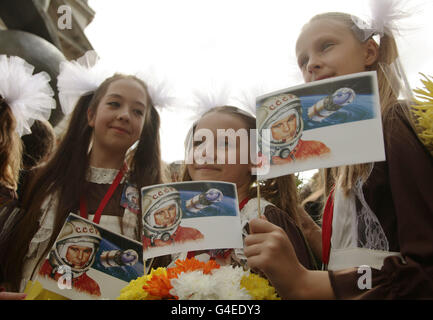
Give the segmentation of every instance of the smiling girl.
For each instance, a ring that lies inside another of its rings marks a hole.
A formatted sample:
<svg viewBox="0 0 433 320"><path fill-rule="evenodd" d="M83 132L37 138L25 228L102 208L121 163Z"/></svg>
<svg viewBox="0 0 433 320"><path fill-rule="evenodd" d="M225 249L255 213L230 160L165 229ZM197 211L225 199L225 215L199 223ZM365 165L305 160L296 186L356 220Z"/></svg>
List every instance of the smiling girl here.
<svg viewBox="0 0 433 320"><path fill-rule="evenodd" d="M246 152L250 155L248 148L242 148L241 143L246 143L238 138L234 145L226 140L218 138L219 132L233 130L237 132L244 130L249 133L256 128L256 118L238 108L230 106L213 107L201 116L194 124L191 131L193 135L201 129L209 130L212 134L212 141L194 141L193 148L188 151L193 152L203 144L212 144L214 152L208 153L204 150L202 155L206 162L200 165L197 160L187 165L182 181L196 181L207 180L231 182L236 184L242 225L245 229L244 235L248 234L248 221L258 216L257 188L253 185L256 181L256 176L252 174L253 166L251 157L247 156L248 160L243 163L244 156L241 152ZM295 178L292 174L281 178L267 180L261 188L260 210L262 215L271 223L281 227L287 237L291 239L297 256L301 264L308 269L315 269L315 260L300 228L298 217L298 202ZM211 256L218 253L216 258L245 264L243 252L227 250L223 251L210 252ZM220 163L217 158L221 151L225 154L225 159L229 159L230 152L237 155L234 163L227 162Z"/></svg>
<svg viewBox="0 0 433 320"><path fill-rule="evenodd" d="M76 213L110 230L124 235L137 241L141 240L140 215L120 205L123 192L127 186L141 187L161 183L160 163L159 128L160 120L145 83L137 77L117 74L106 79L91 92L80 96L72 113L66 133L51 160L39 170L26 191L23 201L24 215L9 239L9 244L1 261L4 266L4 279L14 290L23 289L26 283L35 273L51 248L69 214ZM135 151L127 156L127 152L136 141L139 141ZM59 76L59 81L62 76L62 71Z"/></svg>

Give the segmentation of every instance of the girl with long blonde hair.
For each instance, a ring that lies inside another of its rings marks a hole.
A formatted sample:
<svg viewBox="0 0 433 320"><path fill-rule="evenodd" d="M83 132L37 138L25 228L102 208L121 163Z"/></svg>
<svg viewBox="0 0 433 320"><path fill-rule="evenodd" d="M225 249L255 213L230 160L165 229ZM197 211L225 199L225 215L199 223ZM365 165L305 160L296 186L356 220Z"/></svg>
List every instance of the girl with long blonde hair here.
<svg viewBox="0 0 433 320"><path fill-rule="evenodd" d="M374 1L388 7L382 7L381 14L369 28L356 17L342 13L326 13L315 16L304 27L297 41L296 50L299 67L306 82L371 70L377 70L384 135L386 161L335 168L326 171L331 174L323 181L330 182L331 188L327 188L328 199L324 211L322 230L322 258L329 271L309 271L301 266L293 253L292 245L277 228L261 220L251 221L252 236L247 237L245 251L249 264L262 270L284 298L329 299L333 298L364 299L431 298L433 294L433 215L433 159L426 148L418 138L408 101L398 101L401 92L408 90L400 64L395 40L390 17L395 17L393 3L386 1ZM380 43L374 40L375 35L380 36ZM269 243L279 243L270 249Z"/></svg>

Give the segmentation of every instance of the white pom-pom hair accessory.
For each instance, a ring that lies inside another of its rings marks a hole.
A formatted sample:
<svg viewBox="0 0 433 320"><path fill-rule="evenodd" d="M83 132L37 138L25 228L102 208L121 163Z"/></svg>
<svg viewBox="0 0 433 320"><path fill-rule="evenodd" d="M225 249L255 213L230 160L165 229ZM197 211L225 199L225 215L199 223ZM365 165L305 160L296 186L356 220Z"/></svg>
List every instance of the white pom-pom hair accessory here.
<svg viewBox="0 0 433 320"><path fill-rule="evenodd" d="M52 111L56 106L56 102L53 97L54 93L49 84L50 76L44 71L33 75L34 67L21 58L16 56L12 56L0 55L0 96L7 103L3 103L0 108L5 107L6 105L10 107L17 123L16 128L17 132L20 136L32 133L30 128L35 120L48 120Z"/></svg>
<svg viewBox="0 0 433 320"><path fill-rule="evenodd" d="M68 116L73 110L78 101L82 96L93 93L102 83L102 82L113 74L100 63L98 55L95 51L87 51L83 56L75 61L65 61L60 64L60 71L58 76L57 83L59 94L59 98L63 113Z"/></svg>
<svg viewBox="0 0 433 320"><path fill-rule="evenodd" d="M75 61L70 61L62 62L60 66L60 71L57 82L59 93L59 98L63 112L66 116L72 112L80 97L95 92L104 81L115 74L114 70L101 60L95 51L88 51L80 58ZM165 82L156 80L155 76L145 76L143 72L134 76L142 80L146 83L148 89L148 93L151 98L154 105L162 108L172 104L174 99L170 94Z"/></svg>
<svg viewBox="0 0 433 320"><path fill-rule="evenodd" d="M374 35L384 36L387 32L398 33L399 31L396 22L409 16L409 14L402 7L403 4L401 0L370 0L370 18L367 20L363 20L355 16L351 16L353 21L361 33L359 36L361 41L365 41Z"/></svg>
<svg viewBox="0 0 433 320"><path fill-rule="evenodd" d="M160 109L167 108L174 105L176 99L172 94L171 89L169 85L167 80L159 78L153 71L149 71L145 73L143 72L139 72L135 74L136 77L144 81L147 86L149 95L152 101L154 106L160 108Z"/></svg>
<svg viewBox="0 0 433 320"><path fill-rule="evenodd" d="M194 100L195 104L192 106L195 113L195 117L200 117L207 112L214 108L219 106L230 105L231 89L226 85L222 85L222 86L210 88L209 90L194 90Z"/></svg>

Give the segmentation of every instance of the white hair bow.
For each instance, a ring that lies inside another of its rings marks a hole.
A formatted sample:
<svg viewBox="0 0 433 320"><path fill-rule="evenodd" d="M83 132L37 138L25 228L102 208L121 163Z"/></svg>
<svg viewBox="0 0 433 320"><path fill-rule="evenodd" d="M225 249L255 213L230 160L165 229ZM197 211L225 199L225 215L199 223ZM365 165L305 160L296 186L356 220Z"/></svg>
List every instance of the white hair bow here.
<svg viewBox="0 0 433 320"><path fill-rule="evenodd" d="M53 97L54 93L49 84L50 76L45 72L41 72L33 75L34 67L18 56L12 56L0 55L0 95L6 103L11 109L17 123L16 130L20 136L31 133L31 127L33 124L34 120L48 120L52 111L56 106L56 102Z"/></svg>

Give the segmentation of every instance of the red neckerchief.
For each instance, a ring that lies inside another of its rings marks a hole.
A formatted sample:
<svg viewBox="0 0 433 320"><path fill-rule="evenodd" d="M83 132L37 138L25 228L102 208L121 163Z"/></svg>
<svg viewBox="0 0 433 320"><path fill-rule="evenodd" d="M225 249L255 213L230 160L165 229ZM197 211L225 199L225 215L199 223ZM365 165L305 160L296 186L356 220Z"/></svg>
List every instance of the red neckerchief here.
<svg viewBox="0 0 433 320"><path fill-rule="evenodd" d="M329 262L330 249L331 245L332 225L333 216L334 202L334 198L333 196L334 192L334 188L332 188L327 200L324 211L323 215L322 226L322 260L324 264L328 264Z"/></svg>
<svg viewBox="0 0 433 320"><path fill-rule="evenodd" d="M214 250L207 250L211 258L209 259L213 260L217 257L219 256L225 258L231 253L232 249L218 249ZM239 210L242 210L243 208L250 199L248 196L247 198L243 199L239 204ZM187 253L187 258L191 258L197 255L197 251L191 251Z"/></svg>
<svg viewBox="0 0 433 320"><path fill-rule="evenodd" d="M247 198L243 199L239 204L239 210L242 210L245 205L247 204L250 199L248 196Z"/></svg>
<svg viewBox="0 0 433 320"><path fill-rule="evenodd" d="M103 210L114 193L114 192L120 183L124 175L127 170L127 166L125 162L122 167L116 176L107 192L103 198L96 212L95 213L93 221L94 223L99 224L101 216ZM88 216L86 200L84 195L82 195L80 199L80 216L88 220Z"/></svg>

